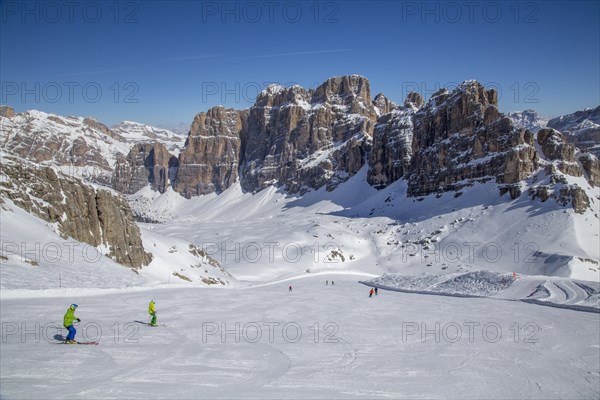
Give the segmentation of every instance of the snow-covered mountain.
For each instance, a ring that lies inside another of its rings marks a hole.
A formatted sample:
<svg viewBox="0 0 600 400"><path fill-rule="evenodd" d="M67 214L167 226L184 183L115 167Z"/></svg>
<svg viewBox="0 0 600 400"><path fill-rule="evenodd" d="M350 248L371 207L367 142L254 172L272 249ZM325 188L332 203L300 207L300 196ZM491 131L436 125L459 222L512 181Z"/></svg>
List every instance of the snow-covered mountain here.
<svg viewBox="0 0 600 400"><path fill-rule="evenodd" d="M535 125L536 117L507 117L498 110L497 93L469 80L453 90L440 90L428 101L412 92L403 104L394 104L380 94L372 101L366 77L334 77L315 90L269 86L248 111L216 107L195 116L181 152L171 132L127 122L110 129L92 119L59 116L33 111L18 114L0 107L0 285L2 342L0 398L40 397L191 398L399 398L409 396L429 398L599 398L600 284L600 163L594 155L579 149L559 130ZM71 303L78 303L78 340L95 342L99 346L55 346L64 339L61 314ZM156 300L159 327L150 327L145 321L149 299ZM94 174L73 174L93 167ZM382 289L369 297L371 287Z"/></svg>
<svg viewBox="0 0 600 400"><path fill-rule="evenodd" d="M598 280L597 234L600 175L600 163L594 155L581 153L559 131L542 127L534 111L506 116L498 110L497 93L469 80L450 91L442 89L425 102L420 95L411 92L403 104L394 104L381 94L371 101L369 82L364 76L332 77L316 89L272 85L259 94L254 106L244 111L216 107L196 115L184 144L174 132L127 121L109 128L92 119L59 116L33 111L17 114L4 107L0 113L2 148L8 157L21 157L66 173L65 166L71 163L82 169L97 166L103 178L83 176L84 181L106 185L114 195L124 194L141 230L139 234L146 252L164 254L163 263L188 243L205 252L207 257L220 256L221 249L256 242L283 243L308 252L313 239L331 240L322 257L289 264L283 254L273 258L281 264L253 262L238 257L216 260L235 278L243 280L275 280L311 271L328 270L335 259L346 269L378 274L386 272L422 272L433 266L447 272L476 268ZM460 254L453 264L427 261L429 251L439 244L477 241L499 244L506 255L515 244L536 243L535 255L527 260L491 262L484 257L473 261ZM165 238L183 241L165 254ZM54 204L51 221L61 214L61 206ZM156 234L163 238L147 248L147 241ZM178 274L188 277L190 261ZM68 212L65 225L76 226Z"/></svg>
<svg viewBox="0 0 600 400"><path fill-rule="evenodd" d="M16 114L10 107L2 106L0 110L0 147L5 151L25 159L46 165L58 166L67 174L107 186L112 186L113 176L118 158L125 158L134 146L140 143L158 143L163 145L176 155L184 142L184 138L170 131L138 123L126 121L110 128L93 118L62 116L35 110L31 110Z"/></svg>
<svg viewBox="0 0 600 400"><path fill-rule="evenodd" d="M3 150L16 155L24 159L43 164L61 166L70 173L94 182L109 185L116 162L117 154L127 154L131 145L121 136L113 132L103 124L91 118L75 117L66 117L34 110L20 113L0 113L0 143Z"/></svg>
<svg viewBox="0 0 600 400"><path fill-rule="evenodd" d="M507 117L511 119L512 123L519 128L527 129L535 133L536 133L541 129L545 128L549 120L549 119L540 117L535 110L528 109L523 111L511 112L507 114Z"/></svg>
<svg viewBox="0 0 600 400"><path fill-rule="evenodd" d="M184 144L185 138L181 135L173 132L169 130L131 121L123 121L112 126L111 131L121 136L128 144L149 143L157 142L163 144L171 154L178 156Z"/></svg>
<svg viewBox="0 0 600 400"><path fill-rule="evenodd" d="M588 109L551 119L548 123L547 126L553 128L562 132L578 147L596 155L596 157L600 157L600 106L593 109Z"/></svg>

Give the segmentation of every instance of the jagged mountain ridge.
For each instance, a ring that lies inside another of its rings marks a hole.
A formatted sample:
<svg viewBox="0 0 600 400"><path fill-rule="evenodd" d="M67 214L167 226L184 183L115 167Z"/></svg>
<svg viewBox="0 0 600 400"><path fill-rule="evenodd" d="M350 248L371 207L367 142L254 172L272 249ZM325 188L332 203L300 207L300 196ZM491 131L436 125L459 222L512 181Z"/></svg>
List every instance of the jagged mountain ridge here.
<svg viewBox="0 0 600 400"><path fill-rule="evenodd" d="M93 118L64 116L32 110L16 114L11 107L3 106L0 109L0 146L3 150L27 160L43 164L62 167L63 171L69 175L78 177L91 182L107 186L115 186L113 177L118 161L128 156L132 149L138 144L153 143L161 145L175 155L183 145L185 138L167 130L129 121L125 121L110 128ZM140 150L136 148L134 153Z"/></svg>
<svg viewBox="0 0 600 400"><path fill-rule="evenodd" d="M590 154L579 154L555 162L551 169L544 160L535 130L538 126L535 113L526 110L519 119L514 113L506 116L499 112L495 90L487 90L475 81L467 81L451 92L441 89L426 104L418 94L411 92L403 105L396 105L380 93L372 101L367 78L355 75L329 79L316 89L307 90L297 86L286 88L272 84L258 96L255 104L247 110L226 109L218 106L196 116L179 157L168 149L176 135L166 135L161 142L145 143L141 140L111 158L103 167L108 173L112 167L111 186L122 193L132 194L149 184L153 190L163 193L170 186L185 197L222 192L239 180L244 191L257 192L271 185L282 186L290 193L301 193L324 186L331 190L368 164L368 182L379 190L402 178L409 182L407 195L416 197L447 191L459 192L463 187L492 180L498 184L500 193L510 192L514 198L521 194L522 181L534 176L545 167L550 175L558 168L563 174L586 177L591 184L597 184L598 159ZM126 135L122 129L133 123L124 123L114 131L106 129L105 136L119 141ZM21 156L19 140L5 141L4 148ZM156 139L158 129L143 137Z"/></svg>
<svg viewBox="0 0 600 400"><path fill-rule="evenodd" d="M21 160L17 157L7 156L3 158L2 174L0 176L0 205L5 203L4 198L8 199L22 209L52 224L56 224L56 231L64 238L71 237L76 240L98 248L106 248L108 257L121 264L136 269L149 264L153 255L144 251L140 235L140 231L134 220L130 207L124 199L105 190L97 189L75 178L67 176L50 167Z"/></svg>
<svg viewBox="0 0 600 400"><path fill-rule="evenodd" d="M343 184L358 175L364 182L351 196L386 188L394 193L386 198L374 196L385 207L403 208L422 201L435 209L435 202L457 204L452 198L475 196L474 202L480 201L475 193L483 187L502 203L517 201L552 210L571 207L584 218L596 219L598 194L588 186L600 184L600 163L592 154L578 151L561 133L551 128L541 129L537 134L518 125L498 111L496 91L486 89L475 81L466 81L453 91L441 90L426 102L417 93L411 93L403 104L394 104L381 93L372 100L368 80L358 76L331 78L315 91L296 87L269 86L258 98L255 105L246 111L214 107L196 116L179 157L168 150L170 143L143 137L136 143L128 143L124 137L94 120L55 116L33 112L15 114L5 107L0 110L3 150L9 157L29 158L40 164L58 165L57 170L75 160L84 166L100 154L107 180L84 178L107 186L128 196L138 221L153 222L170 220L145 212L146 200L162 202L167 211L173 203L185 207L190 197L239 190L249 196L268 187L296 199L330 190L337 199L349 190ZM43 176L42 182L21 181L20 192L27 193L28 185L45 188L51 196L60 197L51 190L53 180ZM95 151L69 152L71 141L81 139ZM177 269L177 274L190 277L202 272L196 265L188 265L190 273ZM377 209L351 210L361 217L370 217ZM74 228L78 217L76 212L64 222ZM22 207L34 212L37 197ZM156 249L147 247L149 239L144 239L145 252L156 253ZM117 217L114 222L117 230L126 227ZM83 212L86 207L73 200L74 206ZM206 196L218 205L220 196ZM148 238L151 230L144 230L140 233ZM131 231L132 240L141 236ZM172 254L169 245L166 259Z"/></svg>

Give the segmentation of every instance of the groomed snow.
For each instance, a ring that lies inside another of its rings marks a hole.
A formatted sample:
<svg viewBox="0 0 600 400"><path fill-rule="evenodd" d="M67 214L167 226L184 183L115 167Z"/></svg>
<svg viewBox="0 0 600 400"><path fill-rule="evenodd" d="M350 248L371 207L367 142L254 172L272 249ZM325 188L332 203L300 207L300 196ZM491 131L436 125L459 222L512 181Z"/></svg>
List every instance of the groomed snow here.
<svg viewBox="0 0 600 400"><path fill-rule="evenodd" d="M0 307L3 330L0 384L3 398L127 399L158 398L300 398L379 399L402 398L529 398L536 399L559 398L597 399L600 395L600 315L487 298L457 298L382 291L368 299L368 288L357 283L359 276L326 275L273 285L227 290L185 288L122 292L104 295L2 300ZM63 313L72 302L79 304L76 315L83 320L78 326L78 339L100 339L98 347L55 344L65 330L54 328L61 325ZM160 327L152 328L133 321L147 321L148 300L155 299Z"/></svg>

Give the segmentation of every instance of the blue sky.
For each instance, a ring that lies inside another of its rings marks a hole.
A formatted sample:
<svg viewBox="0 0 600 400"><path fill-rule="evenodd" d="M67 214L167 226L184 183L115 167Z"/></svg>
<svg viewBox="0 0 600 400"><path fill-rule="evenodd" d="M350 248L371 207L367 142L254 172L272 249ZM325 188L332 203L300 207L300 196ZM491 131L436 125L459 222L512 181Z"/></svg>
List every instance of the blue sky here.
<svg viewBox="0 0 600 400"><path fill-rule="evenodd" d="M190 124L195 114L219 104L237 108L249 108L259 90L273 82L314 87L333 75L361 74L371 81L372 96L380 92L400 103L411 89L421 92L426 98L441 86L451 87L469 78L500 90L500 109L504 112L533 108L545 116L554 116L600 105L600 1L550 1L498 2L494 1L448 2L396 1L258 1L254 2L180 1L10 2L0 2L0 101L20 111L32 108L69 115L93 116L110 125L124 119L169 126Z"/></svg>

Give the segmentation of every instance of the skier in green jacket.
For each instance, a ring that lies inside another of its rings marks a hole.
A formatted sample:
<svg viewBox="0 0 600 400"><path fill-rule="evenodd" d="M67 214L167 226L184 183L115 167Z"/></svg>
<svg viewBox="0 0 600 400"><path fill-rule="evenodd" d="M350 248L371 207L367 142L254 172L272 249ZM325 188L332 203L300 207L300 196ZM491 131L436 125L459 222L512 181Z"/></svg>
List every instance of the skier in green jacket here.
<svg viewBox="0 0 600 400"><path fill-rule="evenodd" d="M149 304L148 311L151 317L152 317L151 320L150 325L153 326L157 326L156 319L157 319L156 315L155 304L154 300L151 300Z"/></svg>
<svg viewBox="0 0 600 400"><path fill-rule="evenodd" d="M76 330L73 325L74 320L82 321L74 315L75 309L79 306L76 304L72 304L67 311L64 316L63 326L69 331L65 343L72 344L78 343L75 340Z"/></svg>

